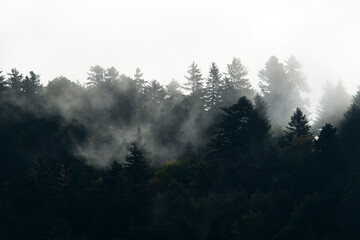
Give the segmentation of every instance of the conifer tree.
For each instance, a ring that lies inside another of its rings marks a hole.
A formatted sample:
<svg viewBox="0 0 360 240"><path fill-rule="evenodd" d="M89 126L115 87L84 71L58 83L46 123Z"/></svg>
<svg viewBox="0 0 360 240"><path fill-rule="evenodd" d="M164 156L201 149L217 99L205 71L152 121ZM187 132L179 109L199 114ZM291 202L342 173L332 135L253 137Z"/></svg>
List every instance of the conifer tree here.
<svg viewBox="0 0 360 240"><path fill-rule="evenodd" d="M286 127L287 130L285 131L286 139L290 142L292 142L293 138L296 137L308 137L312 135L310 131L310 126L306 117L299 108L295 108L297 109L291 117L291 121L287 124L290 125Z"/></svg>
<svg viewBox="0 0 360 240"><path fill-rule="evenodd" d="M8 73L8 76L7 83L11 89L15 94L19 94L21 91L22 83L23 79L23 75L19 73L19 72L16 68L12 68L10 73Z"/></svg>
<svg viewBox="0 0 360 240"><path fill-rule="evenodd" d="M149 169L148 164L143 151L136 142L131 142L129 148L128 147L129 153L126 155L125 160L125 168L128 174L131 185L134 187L145 182L146 181L149 174Z"/></svg>
<svg viewBox="0 0 360 240"><path fill-rule="evenodd" d="M187 82L185 83L183 88L191 92L189 93L191 94L196 94L202 91L203 85L202 80L203 80L202 76L201 71L195 63L194 61L189 67L189 69L187 72L188 74L189 75L184 77L187 79Z"/></svg>
<svg viewBox="0 0 360 240"><path fill-rule="evenodd" d="M290 57L286 62L285 66L279 62L278 57L272 56L266 63L264 69L260 70L258 75L260 79L259 86L269 107L269 117L273 125L285 126L287 117L291 116L293 110L297 107L306 108L308 102L301 97L301 93L308 91L304 76L301 70L301 65L294 57Z"/></svg>
<svg viewBox="0 0 360 240"><path fill-rule="evenodd" d="M206 93L205 97L206 105L206 109L210 110L220 103L222 100L221 91L222 93L222 88L221 77L222 77L216 64L213 62L211 65L209 72L209 77L207 78L206 87Z"/></svg>
<svg viewBox="0 0 360 240"><path fill-rule="evenodd" d="M234 57L232 61L232 63L227 65L227 71L226 75L229 80L228 84L235 90L240 93L241 96L248 96L251 91L251 85L249 81L246 77L248 73L247 69L246 68L241 62L240 58L236 58Z"/></svg>
<svg viewBox="0 0 360 240"><path fill-rule="evenodd" d="M110 67L112 68L107 68L105 72L104 73L104 81L109 84L112 85L114 85L115 82L119 80L120 75L116 68L114 67Z"/></svg>
<svg viewBox="0 0 360 240"><path fill-rule="evenodd" d="M42 86L40 82L40 75L35 74L33 71L30 71L30 76L26 76L23 81L21 85L22 85L22 91L27 99L32 101L36 94L39 94L40 91Z"/></svg>
<svg viewBox="0 0 360 240"><path fill-rule="evenodd" d="M94 66L93 65L90 69L90 71L88 74L88 79L87 77L88 82L87 84L91 87L93 87L103 82L104 82L105 73L105 69L98 65Z"/></svg>
<svg viewBox="0 0 360 240"><path fill-rule="evenodd" d="M137 88L140 93L144 93L145 92L146 84L147 83L143 78L143 74L140 69L141 68L136 68L134 76L134 80Z"/></svg>

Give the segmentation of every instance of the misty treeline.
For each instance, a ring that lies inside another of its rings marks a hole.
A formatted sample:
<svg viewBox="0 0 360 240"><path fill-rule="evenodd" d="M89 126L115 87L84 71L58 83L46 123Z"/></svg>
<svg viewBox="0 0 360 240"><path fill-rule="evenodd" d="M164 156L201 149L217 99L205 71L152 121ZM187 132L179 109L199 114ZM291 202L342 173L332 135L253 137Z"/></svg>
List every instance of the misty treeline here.
<svg viewBox="0 0 360 240"><path fill-rule="evenodd" d="M303 97L310 90L300 64L293 55L282 63L273 55L259 72L258 92L249 83L247 68L235 57L223 73L214 62L204 74L194 61L185 72L186 82L182 85L174 80L165 86L155 80L147 81L139 68L131 77L119 73L115 68L91 67L85 86L62 76L48 82L47 86L42 86L39 75L32 72L25 76L16 69L0 74L0 239L263 239L358 239L360 235L358 224L360 220L360 168L359 155L360 147L360 92L351 98L340 82L334 86L327 82L317 110L317 118L311 126L307 117L309 101Z"/></svg>

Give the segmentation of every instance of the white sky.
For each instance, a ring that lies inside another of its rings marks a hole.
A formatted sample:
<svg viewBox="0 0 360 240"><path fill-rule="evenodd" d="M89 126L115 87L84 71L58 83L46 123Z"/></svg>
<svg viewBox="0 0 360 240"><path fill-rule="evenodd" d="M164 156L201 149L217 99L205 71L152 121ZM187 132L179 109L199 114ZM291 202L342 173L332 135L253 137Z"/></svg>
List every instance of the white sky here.
<svg viewBox="0 0 360 240"><path fill-rule="evenodd" d="M133 76L136 67L141 67L146 80L156 79L166 84L173 78L184 83L184 75L192 61L197 62L206 77L211 62L215 61L223 72L234 56L240 58L249 71L249 76L254 86L258 84L257 74L271 55L276 55L281 61L294 54L302 63L310 86L313 90L311 98L316 100L326 79L334 82L341 79L349 92L354 94L360 82L360 1L354 0L274 0L250 0L246 1L224 0L219 1L203 0L127 0L0 0L0 69L7 73L13 66L26 75L30 69L41 75L43 83L60 75L64 75L72 80L86 81L87 73L91 66L98 64L104 67L114 66L122 73Z"/></svg>

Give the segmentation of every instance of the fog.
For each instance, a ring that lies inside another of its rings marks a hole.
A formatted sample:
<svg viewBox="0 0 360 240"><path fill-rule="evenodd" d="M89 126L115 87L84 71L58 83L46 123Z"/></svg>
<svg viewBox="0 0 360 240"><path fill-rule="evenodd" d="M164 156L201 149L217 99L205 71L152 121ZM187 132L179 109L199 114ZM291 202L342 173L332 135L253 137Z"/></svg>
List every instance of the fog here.
<svg viewBox="0 0 360 240"><path fill-rule="evenodd" d="M61 75L85 83L89 67L98 64L102 66L114 66L122 73L131 77L137 66L141 68L146 79L155 79L166 85L173 78L184 84L184 72L192 61L196 61L205 73L212 61L216 62L223 73L234 56L240 57L249 72L249 78L253 86L257 86L259 81L257 74L269 57L274 55L281 59L285 59L292 55L296 56L302 64L312 91L309 96L312 101L311 110L315 112L318 99L322 93L322 88L327 80L335 84L340 78L349 93L354 94L360 78L357 61L360 57L359 45L360 35L358 28L360 5L358 1L283 1L180 1L116 1L112 0L98 1L93 0L87 1L3 0L0 4L0 53L0 68L7 73L13 66L24 72L32 70L41 74L44 83Z"/></svg>

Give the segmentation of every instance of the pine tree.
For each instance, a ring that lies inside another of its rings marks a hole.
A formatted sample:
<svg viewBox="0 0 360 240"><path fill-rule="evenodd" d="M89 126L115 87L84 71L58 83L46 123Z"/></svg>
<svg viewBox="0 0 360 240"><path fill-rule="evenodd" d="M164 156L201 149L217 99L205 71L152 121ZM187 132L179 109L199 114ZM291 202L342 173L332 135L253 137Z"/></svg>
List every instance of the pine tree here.
<svg viewBox="0 0 360 240"><path fill-rule="evenodd" d="M135 187L146 182L149 174L149 169L147 161L147 159L145 158L143 150L140 148L136 142L131 142L129 148L128 147L129 153L126 155L125 160L125 168L128 174L130 182L133 188L134 187Z"/></svg>
<svg viewBox="0 0 360 240"><path fill-rule="evenodd" d="M2 71L0 71L0 94L4 92L5 92L5 91L7 87L6 79L4 75L2 75Z"/></svg>
<svg viewBox="0 0 360 240"><path fill-rule="evenodd" d="M299 138L300 137L308 137L312 135L310 131L310 126L306 117L299 108L295 108L297 109L291 117L291 121L287 124L290 125L286 127L287 131L285 131L285 135L287 140L291 143L295 137Z"/></svg>
<svg viewBox="0 0 360 240"><path fill-rule="evenodd" d="M323 89L324 93L319 102L317 109L317 116L316 121L313 128L317 131L323 126L327 123L330 123L336 126L338 126L341 120L344 113L345 113L351 102L351 97L346 91L341 81L339 81L336 86L332 86L331 83L327 82Z"/></svg>
<svg viewBox="0 0 360 240"><path fill-rule="evenodd" d="M40 82L40 75L35 74L33 71L30 71L30 77L28 76L26 76L22 82L21 87L22 85L22 91L26 98L31 101L32 100L34 100L34 98L36 95L40 93L42 86Z"/></svg>
<svg viewBox="0 0 360 240"><path fill-rule="evenodd" d="M251 85L249 81L246 77L248 73L247 69L246 68L241 62L240 58L236 58L234 57L232 61L232 63L227 65L227 71L226 75L229 80L228 84L236 91L240 93L240 96L245 96L249 97L250 93L252 92Z"/></svg>
<svg viewBox="0 0 360 240"><path fill-rule="evenodd" d="M141 72L140 68L136 68L134 76L134 80L137 88L140 93L144 93L145 92L146 84L147 82L141 77L143 77L143 73Z"/></svg>
<svg viewBox="0 0 360 240"><path fill-rule="evenodd" d="M12 68L10 73L8 73L8 76L7 83L11 89L11 91L15 93L16 94L20 94L22 85L23 77L23 75L19 73L19 72L16 68Z"/></svg>
<svg viewBox="0 0 360 240"><path fill-rule="evenodd" d="M222 77L216 64L213 62L211 65L209 72L209 77L207 78L206 87L206 96L205 94L206 109L210 110L211 109L217 106L222 100L221 91L222 93L222 88L221 77Z"/></svg>
<svg viewBox="0 0 360 240"><path fill-rule="evenodd" d="M184 85L185 85L183 88L191 92L189 93L191 94L196 94L202 91L203 85L202 80L203 80L202 76L201 71L195 63L194 61L189 67L189 70L186 72L190 75L184 77L188 80L187 81Z"/></svg>
<svg viewBox="0 0 360 240"><path fill-rule="evenodd" d="M110 85L111 85L111 86L115 84L115 82L119 80L120 73L119 75L119 73L115 67L110 67L112 68L107 68L105 72L104 73L104 81Z"/></svg>
<svg viewBox="0 0 360 240"><path fill-rule="evenodd" d="M300 93L308 91L306 83L301 70L300 65L295 58L291 57L287 60L285 66L273 55L267 62L264 69L260 70L258 75L260 79L259 86L269 107L269 117L273 125L278 125L282 126L286 125L286 119L291 116L293 110L298 106L305 109L308 104L307 100L303 100Z"/></svg>
<svg viewBox="0 0 360 240"><path fill-rule="evenodd" d="M268 133L270 126L266 120L259 116L258 112L254 108L253 104L245 97L239 99L237 103L229 107L225 107L221 108L223 112L222 120L214 134L215 135L210 145L213 152L231 156L235 152L239 151L244 152L250 150L251 146L264 140Z"/></svg>
<svg viewBox="0 0 360 240"><path fill-rule="evenodd" d="M88 79L87 77L88 82L87 85L89 85L91 87L97 86L99 84L103 82L104 82L105 73L105 69L98 65L94 66L93 65L90 69L90 71L88 74Z"/></svg>
<svg viewBox="0 0 360 240"><path fill-rule="evenodd" d="M257 94L256 94L254 98L255 109L258 113L263 119L268 120L268 106L264 99L261 95Z"/></svg>

